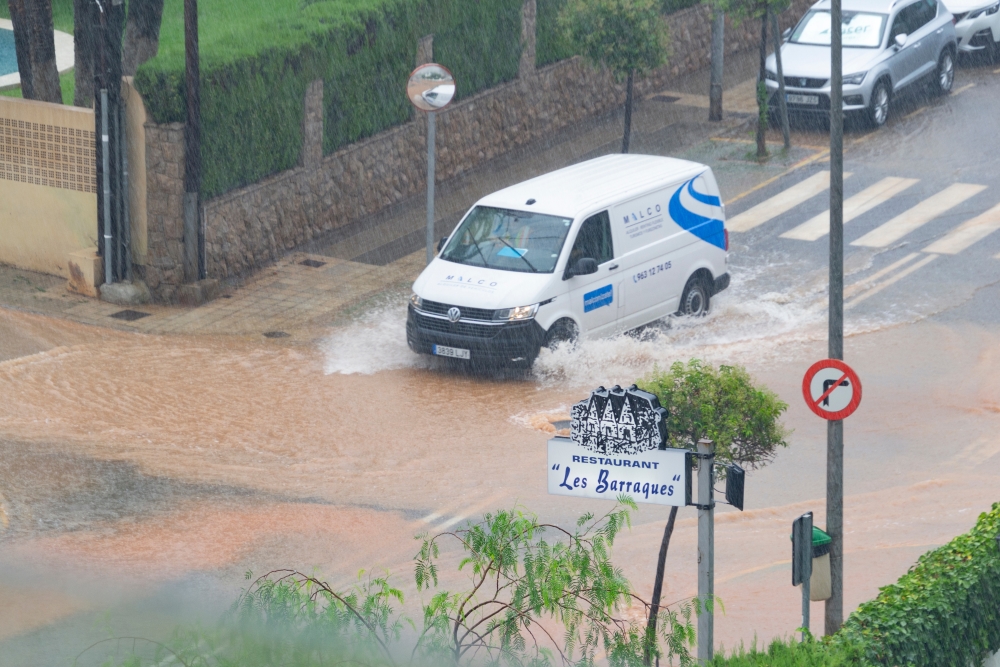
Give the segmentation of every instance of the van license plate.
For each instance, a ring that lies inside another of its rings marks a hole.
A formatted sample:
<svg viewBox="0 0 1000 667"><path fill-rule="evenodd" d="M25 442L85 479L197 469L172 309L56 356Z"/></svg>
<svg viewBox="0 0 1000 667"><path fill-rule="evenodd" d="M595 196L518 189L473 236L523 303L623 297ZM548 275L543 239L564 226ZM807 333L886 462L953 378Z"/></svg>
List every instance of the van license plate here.
<svg viewBox="0 0 1000 667"><path fill-rule="evenodd" d="M794 104L817 105L819 104L819 96L814 95L786 94L786 102Z"/></svg>
<svg viewBox="0 0 1000 667"><path fill-rule="evenodd" d="M436 345L432 345L432 351L434 355L462 359L469 360L471 355L469 349L465 349Z"/></svg>

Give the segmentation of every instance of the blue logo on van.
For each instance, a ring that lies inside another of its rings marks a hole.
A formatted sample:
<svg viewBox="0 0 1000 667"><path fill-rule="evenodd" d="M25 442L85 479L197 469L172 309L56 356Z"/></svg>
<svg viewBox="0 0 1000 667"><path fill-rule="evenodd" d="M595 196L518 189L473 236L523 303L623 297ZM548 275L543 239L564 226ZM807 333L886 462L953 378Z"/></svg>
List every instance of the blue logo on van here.
<svg viewBox="0 0 1000 667"><path fill-rule="evenodd" d="M594 291L584 294L583 298L584 312L589 312L598 308L611 305L613 301L613 285L609 284Z"/></svg>
<svg viewBox="0 0 1000 667"><path fill-rule="evenodd" d="M692 188L697 177L690 180L677 190L671 198L668 208L669 214L678 225L702 240L725 250L724 225L723 220L706 217L685 208L681 201L681 194L685 189L693 200L709 206L718 207L722 204L718 197L697 192Z"/></svg>

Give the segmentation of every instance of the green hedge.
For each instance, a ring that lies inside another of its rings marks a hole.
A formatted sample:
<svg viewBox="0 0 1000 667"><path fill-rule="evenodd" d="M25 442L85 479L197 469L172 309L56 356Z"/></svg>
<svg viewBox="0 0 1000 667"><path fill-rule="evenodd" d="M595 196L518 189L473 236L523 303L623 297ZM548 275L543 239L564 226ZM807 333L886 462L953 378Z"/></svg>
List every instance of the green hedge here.
<svg viewBox="0 0 1000 667"><path fill-rule="evenodd" d="M916 565L896 583L882 588L875 599L861 605L849 618L836 638L843 643L861 646L867 659L874 663L886 665L932 665L936 667L980 665L990 652L1000 650L1000 557L996 537L1000 531L1000 503L995 503L990 512L981 514L974 528L943 546L920 557Z"/></svg>
<svg viewBox="0 0 1000 667"><path fill-rule="evenodd" d="M413 113L402 89L416 58L417 39L433 33L435 59L451 69L458 80L457 98L465 97L516 77L521 51L520 0L201 0L199 10L202 92L203 196L210 197L295 166L300 153L303 95L310 80L324 79L324 153L331 153L340 147L407 121ZM146 103L148 112L158 123L183 122L185 115L183 30L182 2L165 4L159 55L139 68L135 82Z"/></svg>
<svg viewBox="0 0 1000 667"><path fill-rule="evenodd" d="M798 643L793 640L773 642L767 651L736 651L728 657L719 656L711 664L715 667L824 667L882 665L889 667L978 667L990 653L1000 650L1000 550L995 537L1000 533L1000 503L995 503L990 512L981 514L974 528L941 547L922 555L914 566L894 584L882 588L875 599L863 604L851 615L837 634L820 642Z"/></svg>

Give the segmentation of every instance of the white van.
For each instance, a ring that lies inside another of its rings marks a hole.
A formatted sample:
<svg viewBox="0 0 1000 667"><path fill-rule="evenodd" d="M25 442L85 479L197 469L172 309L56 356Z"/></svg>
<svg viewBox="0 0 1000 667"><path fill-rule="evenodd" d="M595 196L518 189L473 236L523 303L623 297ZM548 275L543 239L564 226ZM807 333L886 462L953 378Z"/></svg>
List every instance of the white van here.
<svg viewBox="0 0 1000 667"><path fill-rule="evenodd" d="M675 313L698 316L707 313L711 297L728 286L728 234L718 186L709 166L674 158L618 154L597 158L546 174L488 195L474 205L447 239L442 239L438 254L414 283L406 326L408 344L413 351L495 365L531 365L542 346L577 337L602 337L633 329Z"/></svg>

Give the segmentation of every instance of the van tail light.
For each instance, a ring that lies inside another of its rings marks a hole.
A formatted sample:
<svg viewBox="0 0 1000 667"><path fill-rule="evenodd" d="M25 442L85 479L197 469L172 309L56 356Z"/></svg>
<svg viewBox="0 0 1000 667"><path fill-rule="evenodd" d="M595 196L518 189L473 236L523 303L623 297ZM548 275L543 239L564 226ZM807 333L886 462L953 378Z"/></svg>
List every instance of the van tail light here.
<svg viewBox="0 0 1000 667"><path fill-rule="evenodd" d="M725 251L729 252L729 231L728 229L724 229L724 237Z"/></svg>

